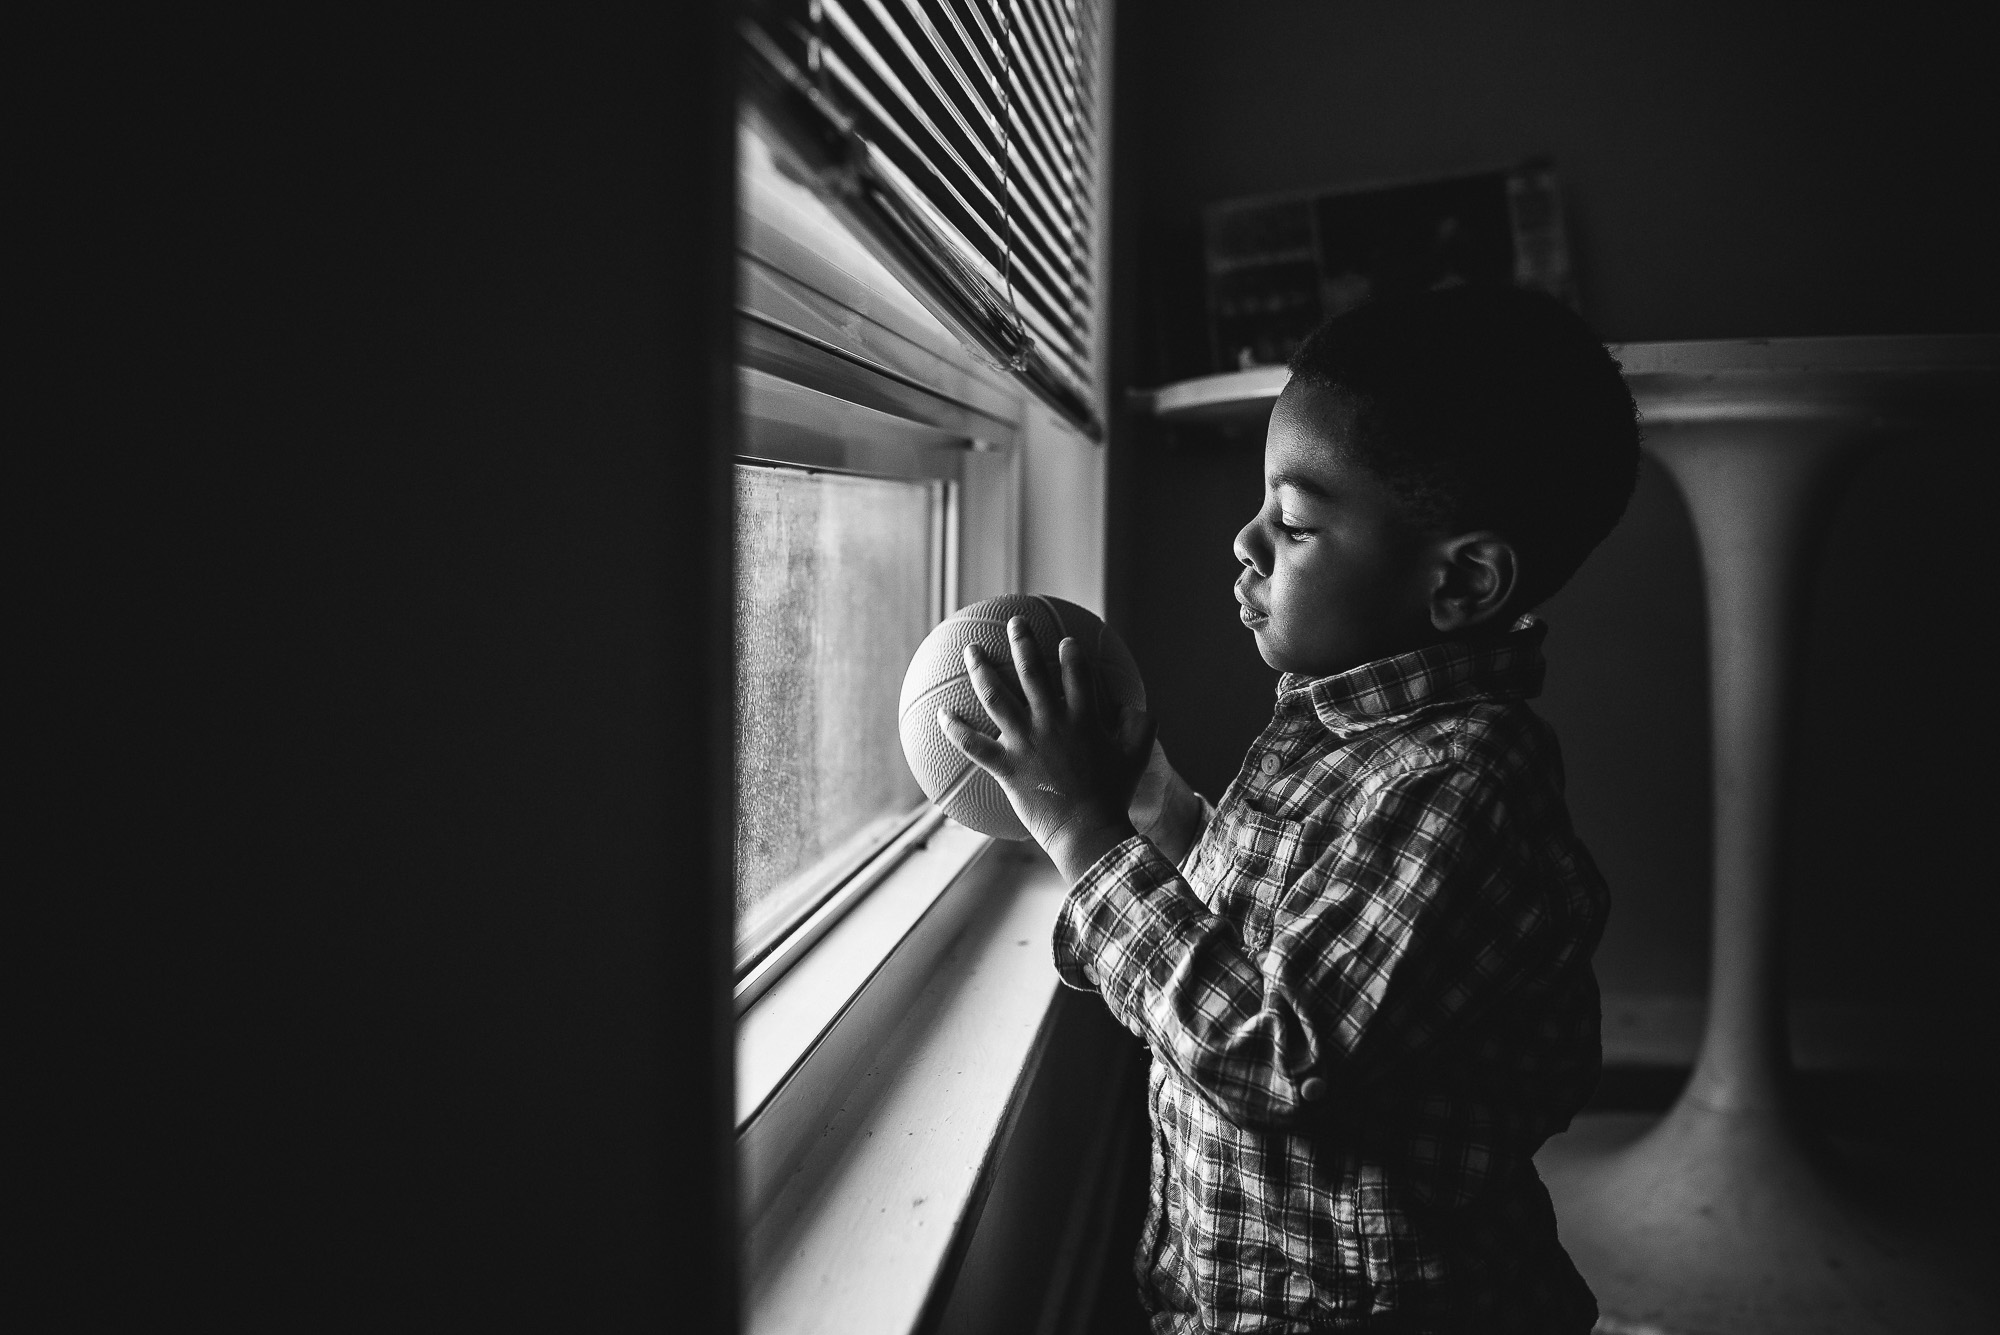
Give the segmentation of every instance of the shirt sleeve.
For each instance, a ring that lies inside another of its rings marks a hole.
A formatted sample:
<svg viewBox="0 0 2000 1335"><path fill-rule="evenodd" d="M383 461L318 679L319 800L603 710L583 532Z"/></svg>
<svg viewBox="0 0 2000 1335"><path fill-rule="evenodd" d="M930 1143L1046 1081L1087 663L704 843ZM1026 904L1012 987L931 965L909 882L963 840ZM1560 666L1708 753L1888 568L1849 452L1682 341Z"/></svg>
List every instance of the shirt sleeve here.
<svg viewBox="0 0 2000 1335"><path fill-rule="evenodd" d="M1234 922L1211 912L1173 864L1142 837L1120 843L1087 871L1065 902L1055 933L1057 968L1067 983L1099 989L1112 1013L1238 1125L1294 1125L1320 1097L1438 1047L1537 972L1559 969L1590 948L1560 904L1547 902L1523 850L1508 847L1509 805L1495 780L1461 763L1440 763L1411 769L1382 782L1352 809L1347 824L1289 884L1267 887L1276 903L1268 947L1254 958Z"/></svg>

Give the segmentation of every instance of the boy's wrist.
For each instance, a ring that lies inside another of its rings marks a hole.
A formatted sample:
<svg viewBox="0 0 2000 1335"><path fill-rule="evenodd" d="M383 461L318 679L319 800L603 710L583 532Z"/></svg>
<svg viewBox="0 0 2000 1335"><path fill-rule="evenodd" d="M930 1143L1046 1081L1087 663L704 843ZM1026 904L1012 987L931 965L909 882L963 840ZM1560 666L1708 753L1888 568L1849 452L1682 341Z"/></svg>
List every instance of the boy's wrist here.
<svg viewBox="0 0 2000 1335"><path fill-rule="evenodd" d="M1069 884L1075 885L1089 868L1115 847L1136 835L1135 829L1123 813L1087 812L1052 833L1045 847L1060 873Z"/></svg>
<svg viewBox="0 0 2000 1335"><path fill-rule="evenodd" d="M1135 831L1154 844L1170 862L1180 865L1194 844L1204 822L1203 801L1168 764L1156 745L1153 759L1141 783L1142 797L1136 796L1129 810Z"/></svg>

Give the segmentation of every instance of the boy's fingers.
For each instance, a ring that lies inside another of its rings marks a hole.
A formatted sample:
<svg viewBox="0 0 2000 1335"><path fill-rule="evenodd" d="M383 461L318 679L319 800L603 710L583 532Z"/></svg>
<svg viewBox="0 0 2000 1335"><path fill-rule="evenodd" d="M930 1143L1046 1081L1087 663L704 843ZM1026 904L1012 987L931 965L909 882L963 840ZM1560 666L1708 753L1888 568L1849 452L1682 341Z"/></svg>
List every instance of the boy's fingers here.
<svg viewBox="0 0 2000 1335"><path fill-rule="evenodd" d="M1069 716L1072 720L1080 722L1091 716L1095 700L1091 685L1086 658L1080 646L1073 638L1065 637L1060 643L1058 653Z"/></svg>
<svg viewBox="0 0 2000 1335"><path fill-rule="evenodd" d="M994 739L990 738L941 706L936 712L938 723L946 739L974 763L991 772L1005 755L1004 747Z"/></svg>
<svg viewBox="0 0 2000 1335"><path fill-rule="evenodd" d="M1004 733L1025 731L1027 722L1022 715L1020 703L1007 688L999 672L975 646L967 645L963 652L968 678L976 696L992 720Z"/></svg>
<svg viewBox="0 0 2000 1335"><path fill-rule="evenodd" d="M1024 616L1009 617L1007 628L1013 660L1029 709L1036 716L1045 715L1055 704L1044 676L1038 648Z"/></svg>

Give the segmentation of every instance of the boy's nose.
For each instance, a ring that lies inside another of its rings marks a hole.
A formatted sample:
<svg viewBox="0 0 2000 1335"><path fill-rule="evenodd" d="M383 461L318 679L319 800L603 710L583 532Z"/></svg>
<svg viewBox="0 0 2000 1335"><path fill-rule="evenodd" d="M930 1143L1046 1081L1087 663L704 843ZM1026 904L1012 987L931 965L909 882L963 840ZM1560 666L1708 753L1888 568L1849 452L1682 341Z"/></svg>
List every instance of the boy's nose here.
<svg viewBox="0 0 2000 1335"><path fill-rule="evenodd" d="M1261 574L1268 574L1268 564L1265 558L1267 549L1262 540L1261 528L1254 520L1238 531L1233 543L1233 551L1239 562Z"/></svg>

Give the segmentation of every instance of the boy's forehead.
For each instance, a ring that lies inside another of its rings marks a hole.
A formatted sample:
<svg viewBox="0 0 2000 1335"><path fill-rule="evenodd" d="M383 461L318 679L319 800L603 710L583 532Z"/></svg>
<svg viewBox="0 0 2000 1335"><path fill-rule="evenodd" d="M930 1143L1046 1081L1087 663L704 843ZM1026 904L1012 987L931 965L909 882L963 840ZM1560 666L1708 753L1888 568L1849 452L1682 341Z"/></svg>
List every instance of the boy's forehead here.
<svg viewBox="0 0 2000 1335"><path fill-rule="evenodd" d="M1342 470L1351 460L1350 448L1358 425L1360 405L1353 395L1337 387L1294 381L1289 382L1275 404L1266 437L1265 470L1269 485L1308 483ZM1321 490L1308 484L1305 490Z"/></svg>

